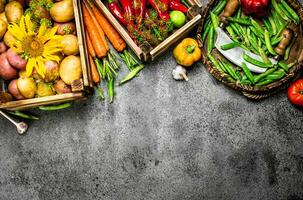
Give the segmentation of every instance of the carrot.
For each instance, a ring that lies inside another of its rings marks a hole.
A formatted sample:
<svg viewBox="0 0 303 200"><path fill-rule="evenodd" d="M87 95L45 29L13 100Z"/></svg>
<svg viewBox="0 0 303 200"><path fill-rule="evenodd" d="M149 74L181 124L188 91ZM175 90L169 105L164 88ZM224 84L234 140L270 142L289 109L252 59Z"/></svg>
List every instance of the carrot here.
<svg viewBox="0 0 303 200"><path fill-rule="evenodd" d="M88 5L88 4L84 2L84 4L90 16L95 27L98 31L105 45L107 51L109 50L109 46L106 40L105 34L97 20L91 9Z"/></svg>
<svg viewBox="0 0 303 200"><path fill-rule="evenodd" d="M93 60L92 56L89 56L89 61L91 69L91 75L93 82L98 84L100 82L100 78L95 62Z"/></svg>
<svg viewBox="0 0 303 200"><path fill-rule="evenodd" d="M86 39L88 50L90 55L94 58L96 57L96 54L94 50L93 46L91 42L91 40L89 36L87 30L86 33Z"/></svg>
<svg viewBox="0 0 303 200"><path fill-rule="evenodd" d="M106 56L107 52L106 48L102 39L94 25L88 11L85 7L86 6L82 5L83 11L84 20L88 34L92 41L94 41L92 44L94 48L95 52L97 56L97 57L101 58L105 56Z"/></svg>
<svg viewBox="0 0 303 200"><path fill-rule="evenodd" d="M87 2L89 3L96 18L103 30L115 49L120 52L124 50L126 48L126 44L125 42L116 30L109 22L104 16L92 2L88 1Z"/></svg>

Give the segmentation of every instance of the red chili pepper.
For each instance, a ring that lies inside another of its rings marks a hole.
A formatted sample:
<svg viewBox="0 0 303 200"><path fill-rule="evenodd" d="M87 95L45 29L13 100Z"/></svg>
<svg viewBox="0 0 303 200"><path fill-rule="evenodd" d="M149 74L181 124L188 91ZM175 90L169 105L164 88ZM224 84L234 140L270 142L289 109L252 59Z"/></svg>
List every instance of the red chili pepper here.
<svg viewBox="0 0 303 200"><path fill-rule="evenodd" d="M132 21L133 23L133 16L134 18L133 13L132 4L130 0L119 0L119 2L120 2L122 6L124 11L125 19L126 21L131 23Z"/></svg>
<svg viewBox="0 0 303 200"><path fill-rule="evenodd" d="M169 0L148 0L148 1L152 6L158 13L161 19L165 20L165 21L169 20L168 7Z"/></svg>
<svg viewBox="0 0 303 200"><path fill-rule="evenodd" d="M138 23L138 25L142 24L144 17L146 5L146 0L133 0L133 8L137 23Z"/></svg>
<svg viewBox="0 0 303 200"><path fill-rule="evenodd" d="M174 0L172 1L170 1L169 4L169 9L172 10L177 10L185 13L188 12L188 8L186 7L181 3Z"/></svg>
<svg viewBox="0 0 303 200"><path fill-rule="evenodd" d="M110 11L120 22L121 23L124 25L127 25L127 23L124 17L124 13L123 12L115 0L108 0L108 7Z"/></svg>

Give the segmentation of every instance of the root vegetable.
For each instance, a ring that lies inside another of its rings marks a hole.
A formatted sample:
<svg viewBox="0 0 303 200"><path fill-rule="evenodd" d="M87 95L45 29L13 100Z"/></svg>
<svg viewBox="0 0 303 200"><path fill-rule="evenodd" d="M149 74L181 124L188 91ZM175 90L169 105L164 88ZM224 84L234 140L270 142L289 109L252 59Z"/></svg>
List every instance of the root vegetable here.
<svg viewBox="0 0 303 200"><path fill-rule="evenodd" d="M17 78L17 70L11 66L9 62L8 61L6 52L5 52L0 55L0 76L5 80L9 80L15 78Z"/></svg>
<svg viewBox="0 0 303 200"><path fill-rule="evenodd" d="M7 23L1 19L0 20L0 39L2 39L7 31Z"/></svg>
<svg viewBox="0 0 303 200"><path fill-rule="evenodd" d="M69 22L65 23L54 23L54 26L58 26L57 34L60 35L66 35L71 34L75 35L76 33L76 27L74 22Z"/></svg>
<svg viewBox="0 0 303 200"><path fill-rule="evenodd" d="M33 98L35 95L37 90L37 86L36 83L33 78L25 77L20 77L17 81L17 86L19 90L22 95L23 96L28 99L31 98Z"/></svg>
<svg viewBox="0 0 303 200"><path fill-rule="evenodd" d="M9 47L11 47L16 40L16 38L8 31L7 31L4 36L3 40L5 44Z"/></svg>
<svg viewBox="0 0 303 200"><path fill-rule="evenodd" d="M5 14L5 12L1 12L3 13L0 13L0 19L3 20L7 25L8 23L8 22L7 18Z"/></svg>
<svg viewBox="0 0 303 200"><path fill-rule="evenodd" d="M55 91L59 94L71 93L72 92L71 87L64 83L64 81L60 80L54 85L54 87Z"/></svg>
<svg viewBox="0 0 303 200"><path fill-rule="evenodd" d="M52 18L55 22L68 22L74 19L74 13L73 4L73 0L63 0L59 2L53 4L52 8L50 10L50 14Z"/></svg>
<svg viewBox="0 0 303 200"><path fill-rule="evenodd" d="M39 97L43 97L55 95L55 93L53 89L53 85L49 83L45 83L41 82L37 84L37 96Z"/></svg>
<svg viewBox="0 0 303 200"><path fill-rule="evenodd" d="M70 35L66 35L62 36L61 43L63 47L63 53L66 55L75 55L79 54L79 49L78 38L74 35L68 34Z"/></svg>
<svg viewBox="0 0 303 200"><path fill-rule="evenodd" d="M60 76L63 81L68 85L71 85L73 81L81 78L82 76L82 71L80 57L71 55L65 58L64 58L60 65Z"/></svg>
<svg viewBox="0 0 303 200"><path fill-rule="evenodd" d="M17 86L17 80L19 79L15 79L11 81L8 87L8 89L9 93L13 95L17 100L21 100L24 99L24 98L20 92Z"/></svg>
<svg viewBox="0 0 303 200"><path fill-rule="evenodd" d="M8 22L13 22L18 23L20 20L23 14L23 8L21 4L19 3L21 2L16 1L12 1L7 4L6 3L5 10L5 14L8 20Z"/></svg>
<svg viewBox="0 0 303 200"><path fill-rule="evenodd" d="M21 57L21 56L16 53L10 48L7 52L7 58L10 64L14 67L20 70L25 70L26 68L27 61Z"/></svg>
<svg viewBox="0 0 303 200"><path fill-rule="evenodd" d="M46 63L45 61L45 65L46 71L45 76L43 80L46 82L50 82L55 80L58 79L59 75L59 64L57 62L53 61L47 61Z"/></svg>
<svg viewBox="0 0 303 200"><path fill-rule="evenodd" d="M4 42L0 42L0 54L6 52L7 51L7 47Z"/></svg>

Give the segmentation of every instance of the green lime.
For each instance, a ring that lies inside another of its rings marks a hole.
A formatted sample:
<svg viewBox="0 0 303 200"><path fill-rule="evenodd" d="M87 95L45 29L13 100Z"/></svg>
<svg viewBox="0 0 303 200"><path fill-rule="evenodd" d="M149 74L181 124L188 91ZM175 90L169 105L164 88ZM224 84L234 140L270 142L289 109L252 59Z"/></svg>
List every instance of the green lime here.
<svg viewBox="0 0 303 200"><path fill-rule="evenodd" d="M185 23L186 21L186 17L184 13L180 11L171 11L169 15L170 15L170 19L175 27L178 28L182 27Z"/></svg>

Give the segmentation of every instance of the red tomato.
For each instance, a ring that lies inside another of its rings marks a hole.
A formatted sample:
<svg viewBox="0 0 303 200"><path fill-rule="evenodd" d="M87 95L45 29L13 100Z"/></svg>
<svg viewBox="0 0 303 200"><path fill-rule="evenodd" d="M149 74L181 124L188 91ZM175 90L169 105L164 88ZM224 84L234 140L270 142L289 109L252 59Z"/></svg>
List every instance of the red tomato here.
<svg viewBox="0 0 303 200"><path fill-rule="evenodd" d="M299 79L291 85L288 89L288 98L292 104L299 106L303 106L303 79Z"/></svg>

